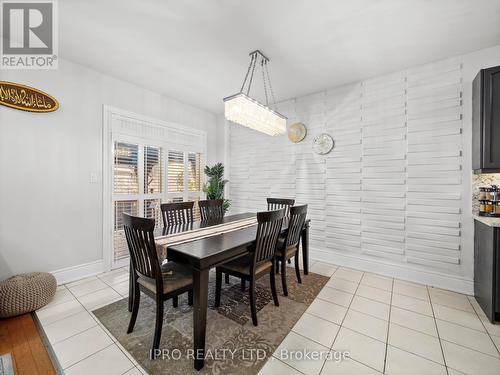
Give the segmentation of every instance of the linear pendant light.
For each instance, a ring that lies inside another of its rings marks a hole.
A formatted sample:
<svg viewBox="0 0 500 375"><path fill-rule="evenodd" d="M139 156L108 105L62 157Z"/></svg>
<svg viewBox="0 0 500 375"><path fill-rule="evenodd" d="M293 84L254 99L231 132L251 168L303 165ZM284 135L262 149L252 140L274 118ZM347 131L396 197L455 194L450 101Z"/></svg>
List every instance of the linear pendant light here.
<svg viewBox="0 0 500 375"><path fill-rule="evenodd" d="M269 59L258 50L250 53L251 60L244 80L239 93L223 99L225 104L225 118L230 121L264 133L273 136L286 133L286 117L274 110L270 108L268 99L269 95L267 85L269 85L270 94L275 105L274 95L267 66ZM251 86L253 79L255 68L259 59L262 70L262 75L264 83L264 89L266 100L265 105L254 99L249 96ZM244 91L248 81L246 93Z"/></svg>

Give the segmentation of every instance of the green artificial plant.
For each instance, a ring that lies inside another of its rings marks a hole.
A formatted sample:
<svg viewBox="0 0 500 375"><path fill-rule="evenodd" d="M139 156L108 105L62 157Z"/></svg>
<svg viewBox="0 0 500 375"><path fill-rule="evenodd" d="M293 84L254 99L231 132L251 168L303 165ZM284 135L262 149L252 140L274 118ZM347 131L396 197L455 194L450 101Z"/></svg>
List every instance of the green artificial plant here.
<svg viewBox="0 0 500 375"><path fill-rule="evenodd" d="M224 199L223 208L225 213L231 205L230 200L224 198L224 188L228 180L223 179L224 173L224 165L221 163L217 163L211 167L206 165L204 172L208 178L203 188L203 192L205 192L207 199Z"/></svg>

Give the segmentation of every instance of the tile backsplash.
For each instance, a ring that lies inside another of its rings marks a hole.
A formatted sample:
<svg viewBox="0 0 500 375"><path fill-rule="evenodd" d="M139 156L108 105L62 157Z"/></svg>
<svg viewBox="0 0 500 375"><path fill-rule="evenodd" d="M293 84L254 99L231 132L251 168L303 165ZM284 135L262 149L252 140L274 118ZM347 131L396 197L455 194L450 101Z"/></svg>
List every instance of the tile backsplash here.
<svg viewBox="0 0 500 375"><path fill-rule="evenodd" d="M472 174L472 210L473 214L478 214L479 210L479 201L478 203L479 188L485 186L497 185L500 186L500 173L493 174Z"/></svg>

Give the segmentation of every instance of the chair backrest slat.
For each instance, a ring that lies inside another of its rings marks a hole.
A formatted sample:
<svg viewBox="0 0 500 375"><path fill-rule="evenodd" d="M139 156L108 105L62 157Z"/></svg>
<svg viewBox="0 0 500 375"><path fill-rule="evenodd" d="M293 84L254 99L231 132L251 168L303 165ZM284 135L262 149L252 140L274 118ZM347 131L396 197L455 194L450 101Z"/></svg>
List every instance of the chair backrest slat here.
<svg viewBox="0 0 500 375"><path fill-rule="evenodd" d="M298 245L307 215L307 205L303 205L299 206L294 206L290 207L290 214L287 233L285 243L286 248L292 247L296 247Z"/></svg>
<svg viewBox="0 0 500 375"><path fill-rule="evenodd" d="M269 260L273 260L277 241L280 233L283 220L285 213L285 209L278 209L280 210L273 211L261 212L257 213L257 220L258 224L256 238L255 248L253 254L253 265L254 269L259 264Z"/></svg>
<svg viewBox="0 0 500 375"><path fill-rule="evenodd" d="M288 217L290 212L290 207L294 205L295 201L294 199L274 198L267 198L267 201L268 211L272 211L277 210L284 208L285 210L285 217Z"/></svg>
<svg viewBox="0 0 500 375"><path fill-rule="evenodd" d="M214 200L202 200L198 202L199 207L202 221L206 220L210 220L219 219L224 217L223 199L218 199Z"/></svg>
<svg viewBox="0 0 500 375"><path fill-rule="evenodd" d="M192 201L188 202L164 203L160 205L163 220L163 224L165 227L175 225L189 223L194 221L193 211L194 203L195 202Z"/></svg>
<svg viewBox="0 0 500 375"><path fill-rule="evenodd" d="M155 279L157 287L163 288L161 273L154 237L155 220L151 219L132 216L123 212L123 217L124 229L134 271L139 276Z"/></svg>

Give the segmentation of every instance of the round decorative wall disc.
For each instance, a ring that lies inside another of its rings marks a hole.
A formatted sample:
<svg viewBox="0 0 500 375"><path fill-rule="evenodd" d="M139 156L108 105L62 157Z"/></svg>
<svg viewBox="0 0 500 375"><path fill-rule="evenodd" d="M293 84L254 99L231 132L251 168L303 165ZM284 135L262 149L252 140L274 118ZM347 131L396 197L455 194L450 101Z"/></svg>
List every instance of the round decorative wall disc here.
<svg viewBox="0 0 500 375"><path fill-rule="evenodd" d="M327 154L332 150L334 146L334 142L333 138L329 135L325 133L323 133L314 138L313 143L313 151L318 154L323 155Z"/></svg>
<svg viewBox="0 0 500 375"><path fill-rule="evenodd" d="M288 138L289 138L291 142L297 143L303 140L307 134L307 130L304 124L299 122L292 124L288 129Z"/></svg>

